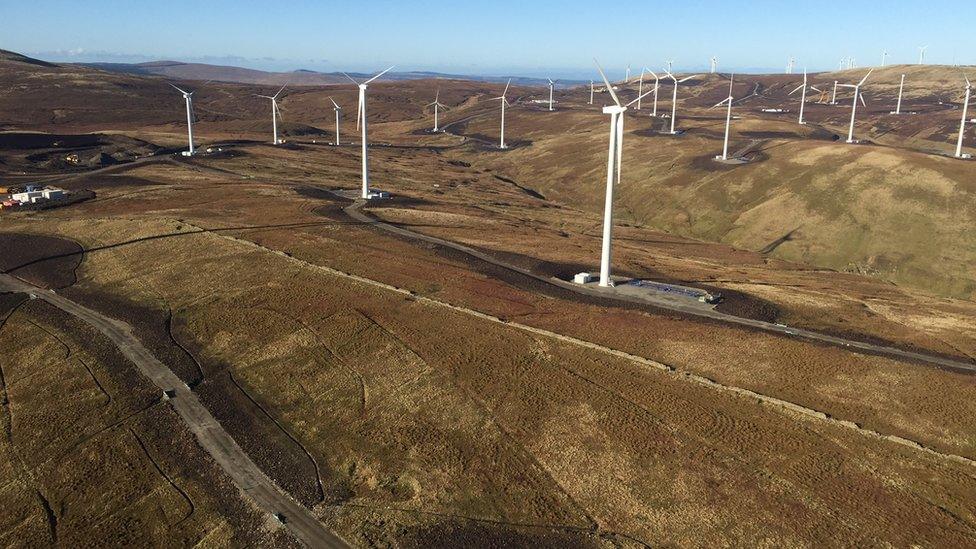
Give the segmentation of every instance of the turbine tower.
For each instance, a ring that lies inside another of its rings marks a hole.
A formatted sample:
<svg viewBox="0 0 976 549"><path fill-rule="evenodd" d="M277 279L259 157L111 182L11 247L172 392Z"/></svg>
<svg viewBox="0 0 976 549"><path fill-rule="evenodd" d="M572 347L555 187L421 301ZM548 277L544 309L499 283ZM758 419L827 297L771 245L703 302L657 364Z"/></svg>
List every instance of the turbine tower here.
<svg viewBox="0 0 976 549"><path fill-rule="evenodd" d="M287 84L287 82L274 96L256 95L259 97L271 100L272 107L273 129L273 144L278 145L284 142L278 138L278 119L281 115L280 110L277 104L277 99L284 89Z"/></svg>
<svg viewBox="0 0 976 549"><path fill-rule="evenodd" d="M883 51L881 67L885 69L886 65L888 54L887 50Z"/></svg>
<svg viewBox="0 0 976 549"><path fill-rule="evenodd" d="M837 95L838 81L835 80L833 90L832 100L830 104L832 105L836 105L837 104L837 100L836 99Z"/></svg>
<svg viewBox="0 0 976 549"><path fill-rule="evenodd" d="M171 86L182 94L186 104L186 109L188 129L188 141L189 145L188 150L182 153L183 156L193 156L195 152L193 136L193 124L194 112L192 106L192 95L196 92L188 92L179 88L172 84L170 84Z"/></svg>
<svg viewBox="0 0 976 549"><path fill-rule="evenodd" d="M698 76L696 75L689 76L679 80L668 70L667 75L673 80L674 86L672 108L671 126L670 135L677 135L676 126L676 115L677 97L678 87L680 83L683 83Z"/></svg>
<svg viewBox="0 0 976 549"><path fill-rule="evenodd" d="M643 85L644 75L647 70L647 67L643 67L641 71L639 79L638 94L639 98L643 93ZM638 99L636 110L641 110L642 105L642 101Z"/></svg>
<svg viewBox="0 0 976 549"><path fill-rule="evenodd" d="M335 120L335 141L334 146L339 146L340 142L340 137L339 126L341 107L336 103L332 97L329 97L330 101L334 104Z"/></svg>
<svg viewBox="0 0 976 549"><path fill-rule="evenodd" d="M902 73L901 80L896 108L897 109L889 114L899 115L901 114L901 110L903 94L904 86L906 75Z"/></svg>
<svg viewBox="0 0 976 549"><path fill-rule="evenodd" d="M710 69L710 73L714 75L717 71L717 66L718 62L717 58L713 56L710 61L711 66Z"/></svg>
<svg viewBox="0 0 976 549"><path fill-rule="evenodd" d="M505 114L506 106L511 106L506 97L508 91L512 80L510 78L501 96L491 99L493 100L501 100L501 123L500 140L499 149L506 149L507 147L505 143Z"/></svg>
<svg viewBox="0 0 976 549"><path fill-rule="evenodd" d="M439 103L439 90L436 91L435 97L435 101L426 105L427 107L434 106L434 125L433 132L436 133L440 131L439 124L439 107L448 108L444 105Z"/></svg>
<svg viewBox="0 0 976 549"><path fill-rule="evenodd" d="M625 83L629 83L630 81L631 70L631 66L629 65L628 65L626 70L625 79Z"/></svg>
<svg viewBox="0 0 976 549"><path fill-rule="evenodd" d="M600 287L613 287L610 271L612 236L613 224L613 207L614 185L620 183L622 155L624 113L628 107L637 101L636 99L626 105L622 105L600 65L594 60L601 75L615 104L603 108L604 113L610 115L610 131L605 208L601 256Z"/></svg>
<svg viewBox="0 0 976 549"><path fill-rule="evenodd" d="M870 75L874 71L871 69L859 83L855 85L845 84L840 84L841 87L854 88L854 96L850 126L848 138L846 142L850 144L854 143L854 126L856 118L856 113L858 101L859 101L866 106L863 98L860 93L861 88Z"/></svg>
<svg viewBox="0 0 976 549"><path fill-rule="evenodd" d="M381 77L381 76L394 68L391 65L390 67L364 82L360 83L347 74L343 73L348 79L358 86L359 90L359 101L357 109L357 129L361 129L362 171L362 199L368 199L370 194L369 170L368 159L368 129L366 92L369 84Z"/></svg>
<svg viewBox="0 0 976 549"><path fill-rule="evenodd" d="M594 82L595 81L591 80L590 87L590 96L589 103L591 106L594 102L594 94L595 90L594 86Z"/></svg>
<svg viewBox="0 0 976 549"><path fill-rule="evenodd" d="M719 158L724 161L728 161L728 153L730 132L731 116L732 108L734 100L733 94L734 74L730 75L730 85L728 97L711 108L716 108L727 103L727 120L724 139L723 153Z"/></svg>
<svg viewBox="0 0 976 549"><path fill-rule="evenodd" d="M955 156L958 158L963 158L962 150L967 119L969 103L971 95L972 86L968 76L965 76L966 82L966 90L964 104L962 111L962 116L960 128Z"/></svg>
<svg viewBox="0 0 976 549"><path fill-rule="evenodd" d="M919 47L920 57L919 55L919 60L918 64L923 66L924 62L924 59L926 51L927 50L929 46L928 45Z"/></svg>
<svg viewBox="0 0 976 549"><path fill-rule="evenodd" d="M553 99L554 91L554 87L555 83L552 79L548 79L549 85L549 110L550 112L554 111L554 97Z"/></svg>

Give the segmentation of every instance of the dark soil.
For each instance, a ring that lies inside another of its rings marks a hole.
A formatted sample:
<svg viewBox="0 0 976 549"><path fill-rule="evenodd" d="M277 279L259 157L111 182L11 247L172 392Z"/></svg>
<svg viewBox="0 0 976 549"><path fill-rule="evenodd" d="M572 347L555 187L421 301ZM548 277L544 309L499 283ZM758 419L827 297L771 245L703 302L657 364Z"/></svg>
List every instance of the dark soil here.
<svg viewBox="0 0 976 549"><path fill-rule="evenodd" d="M77 281L76 272L84 257L84 250L80 244L66 239L49 236L18 233L0 233L0 272L17 276L37 286L50 289L61 289L72 285Z"/></svg>

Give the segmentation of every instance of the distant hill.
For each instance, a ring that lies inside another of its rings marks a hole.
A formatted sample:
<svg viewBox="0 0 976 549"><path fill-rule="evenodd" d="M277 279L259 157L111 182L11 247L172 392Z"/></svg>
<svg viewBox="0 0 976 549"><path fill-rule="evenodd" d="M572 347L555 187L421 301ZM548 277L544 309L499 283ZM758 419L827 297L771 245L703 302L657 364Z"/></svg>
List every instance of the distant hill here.
<svg viewBox="0 0 976 549"><path fill-rule="evenodd" d="M149 76L160 76L176 80L197 80L272 86L287 83L292 86L314 86L349 83L346 77L338 72L326 73L302 69L289 72L273 72L237 67L173 61L156 61L136 64L116 63L87 63L83 66L111 72ZM383 80L391 81L402 80L435 79L468 80L482 82L507 82L508 77L494 77L459 75L419 71L393 72L384 75ZM548 83L547 79L517 77L512 77L513 84L521 86L542 86ZM373 74L359 73L349 73L354 79L368 79ZM581 82L560 81L561 86L583 83Z"/></svg>

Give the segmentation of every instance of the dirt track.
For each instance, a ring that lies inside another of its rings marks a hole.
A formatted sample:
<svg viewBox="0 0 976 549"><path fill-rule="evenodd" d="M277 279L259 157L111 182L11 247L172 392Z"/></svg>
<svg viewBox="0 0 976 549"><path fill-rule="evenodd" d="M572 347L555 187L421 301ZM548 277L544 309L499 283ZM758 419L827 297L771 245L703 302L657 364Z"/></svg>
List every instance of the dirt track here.
<svg viewBox="0 0 976 549"><path fill-rule="evenodd" d="M312 547L347 547L346 543L326 529L310 512L287 495L263 473L201 403L195 394L167 367L156 359L131 333L131 327L103 316L50 291L42 289L7 275L0 275L0 290L29 293L86 322L97 329L119 347L120 351L162 390L174 390L176 395L170 402L203 447L234 481L237 486L258 505L270 513L281 513L288 519L284 526L300 540Z"/></svg>

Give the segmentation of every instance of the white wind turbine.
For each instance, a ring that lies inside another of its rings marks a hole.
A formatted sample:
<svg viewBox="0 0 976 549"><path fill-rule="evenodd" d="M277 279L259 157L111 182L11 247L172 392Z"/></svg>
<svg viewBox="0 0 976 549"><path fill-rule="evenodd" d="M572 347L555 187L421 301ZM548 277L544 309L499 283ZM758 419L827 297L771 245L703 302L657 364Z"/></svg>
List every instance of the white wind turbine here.
<svg viewBox="0 0 976 549"><path fill-rule="evenodd" d="M549 111L554 111L554 87L555 83L552 79L548 79L549 85Z"/></svg>
<svg viewBox="0 0 976 549"><path fill-rule="evenodd" d="M660 79L658 75L654 72L649 69L646 70L655 78L655 83L653 92L654 94L653 110L651 116L653 117L657 117L658 98L659 90L659 83Z"/></svg>
<svg viewBox="0 0 976 549"><path fill-rule="evenodd" d="M625 83L629 83L630 81L631 70L631 66L629 65L628 65L626 70L625 79Z"/></svg>
<svg viewBox="0 0 976 549"><path fill-rule="evenodd" d="M962 111L962 118L960 128L955 156L958 158L964 158L962 150L967 119L969 103L970 101L972 86L968 76L964 76L966 80L966 89L964 105Z"/></svg>
<svg viewBox="0 0 976 549"><path fill-rule="evenodd" d="M888 54L887 50L883 51L881 67L885 69L886 65Z"/></svg>
<svg viewBox="0 0 976 549"><path fill-rule="evenodd" d="M589 103L591 106L594 102L594 95L595 91L594 84L593 80L591 80L590 89L590 96Z"/></svg>
<svg viewBox="0 0 976 549"><path fill-rule="evenodd" d="M196 92L188 92L170 83L171 86L182 94L186 104L186 109L188 129L188 138L189 146L188 151L181 152L183 156L193 156L195 152L193 136L193 122L194 114L192 106L192 95Z"/></svg>
<svg viewBox="0 0 976 549"><path fill-rule="evenodd" d="M674 86L672 108L671 127L670 134L675 136L678 132L676 130L676 113L677 99L678 85L699 76L695 75L689 76L679 80L669 71L667 71L667 76L673 80Z"/></svg>
<svg viewBox="0 0 976 549"><path fill-rule="evenodd" d="M434 106L434 125L433 132L436 133L440 131L439 126L439 107L448 108L444 105L439 103L439 90L436 91L435 97L435 101L425 106Z"/></svg>
<svg viewBox="0 0 976 549"><path fill-rule="evenodd" d="M600 73L615 104L603 108L603 112L611 116L605 206L605 210L601 256L600 286L609 287L613 285L610 274L611 250L613 222L613 207L614 185L620 183L622 157L624 114L628 107L637 101L636 99L626 105L622 105L613 88L599 64L594 60Z"/></svg>
<svg viewBox="0 0 976 549"><path fill-rule="evenodd" d="M393 66L390 67L364 82L360 83L347 74L343 73L348 79L358 86L359 90L359 103L357 109L357 129L361 129L362 171L362 199L368 199L370 194L368 158L368 132L367 109L366 93L368 85L379 78L387 72L393 69Z"/></svg>
<svg viewBox="0 0 976 549"><path fill-rule="evenodd" d="M924 59L926 51L927 50L929 46L928 45L919 47L920 57L919 55L919 60L918 64L923 66L924 62Z"/></svg>
<svg viewBox="0 0 976 549"><path fill-rule="evenodd" d="M889 114L897 115L901 115L901 110L903 94L904 86L906 75L902 73L901 80L896 108L897 109Z"/></svg>
<svg viewBox="0 0 976 549"><path fill-rule="evenodd" d="M859 83L855 85L845 84L840 84L840 87L854 88L854 97L852 109L852 113L850 125L849 134L847 141L849 144L854 143L854 126L856 118L856 114L857 106L859 101L866 106L866 104L860 92L861 88L870 75L874 71L871 69Z"/></svg>
<svg viewBox="0 0 976 549"><path fill-rule="evenodd" d="M727 121L724 139L723 154L717 158L724 161L728 160L728 154L732 108L734 101L733 91L734 79L734 73L730 77L730 85L728 97L711 108L716 108L727 103Z"/></svg>
<svg viewBox="0 0 976 549"><path fill-rule="evenodd" d="M717 71L717 66L718 62L717 58L713 56L710 61L711 64L710 71L711 74L715 74Z"/></svg>
<svg viewBox="0 0 976 549"><path fill-rule="evenodd" d="M647 67L643 67L641 71L639 79L638 94L639 98L637 102L636 110L641 110L642 104L640 98L643 94L643 88L644 74L648 71Z"/></svg>
<svg viewBox="0 0 976 549"><path fill-rule="evenodd" d="M839 83L839 82L835 80L833 88L833 92L832 99L830 104L832 105L836 105L837 103L836 96L837 98L837 90Z"/></svg>
<svg viewBox="0 0 976 549"><path fill-rule="evenodd" d="M511 106L506 97L512 80L510 78L501 96L491 99L494 100L500 100L501 104L501 119L500 140L499 149L506 149L507 147L505 143L505 114L506 106Z"/></svg>
<svg viewBox="0 0 976 549"><path fill-rule="evenodd" d="M278 118L280 115L280 110L277 104L277 99L284 89L287 83L273 96L258 95L256 96L270 100L272 105L273 129L273 144L278 145L284 142L278 138Z"/></svg>
<svg viewBox="0 0 976 549"><path fill-rule="evenodd" d="M799 111L799 125L805 125L804 116L804 112L806 100L806 93L808 86L808 77L807 70L804 68L804 76L803 83L787 95L792 95L802 89L801 99L801 103ZM822 93L822 91L814 86L809 86L809 88Z"/></svg>
<svg viewBox="0 0 976 549"><path fill-rule="evenodd" d="M793 70L795 65L795 58L791 56L788 59L786 74L793 74Z"/></svg>
<svg viewBox="0 0 976 549"><path fill-rule="evenodd" d="M335 118L335 141L334 145L339 147L340 141L340 131L339 123L340 119L341 107L336 103L332 97L328 97L334 106Z"/></svg>

